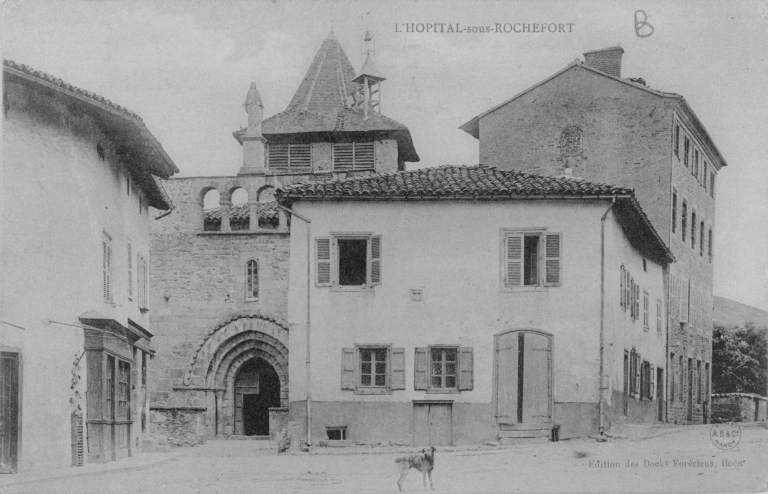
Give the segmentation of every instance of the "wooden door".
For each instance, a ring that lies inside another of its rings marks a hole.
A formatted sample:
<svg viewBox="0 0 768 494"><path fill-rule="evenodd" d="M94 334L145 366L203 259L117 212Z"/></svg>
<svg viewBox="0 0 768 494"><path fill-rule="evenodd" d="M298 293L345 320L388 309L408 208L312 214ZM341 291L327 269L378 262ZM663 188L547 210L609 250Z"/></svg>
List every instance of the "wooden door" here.
<svg viewBox="0 0 768 494"><path fill-rule="evenodd" d="M542 333L525 331L515 331L496 336L496 367L497 422L506 424L523 423L551 423L552 344L551 337Z"/></svg>
<svg viewBox="0 0 768 494"><path fill-rule="evenodd" d="M414 420L413 441L415 446L447 446L452 444L452 403L414 403Z"/></svg>
<svg viewBox="0 0 768 494"><path fill-rule="evenodd" d="M0 352L0 473L15 473L17 468L18 450L17 452L18 439L19 363L19 353Z"/></svg>
<svg viewBox="0 0 768 494"><path fill-rule="evenodd" d="M693 416L693 365L692 360L690 357L688 360L688 377L687 410L687 416L686 420L690 422Z"/></svg>
<svg viewBox="0 0 768 494"><path fill-rule="evenodd" d="M234 435L243 435L243 394L239 392L235 392L235 422Z"/></svg>
<svg viewBox="0 0 768 494"><path fill-rule="evenodd" d="M663 422L664 418L664 373L663 369L659 368L657 370L657 375L656 396L658 407L658 420Z"/></svg>
<svg viewBox="0 0 768 494"><path fill-rule="evenodd" d="M624 368L623 399L623 415L626 417L628 414L629 390L629 355L627 351L624 351Z"/></svg>

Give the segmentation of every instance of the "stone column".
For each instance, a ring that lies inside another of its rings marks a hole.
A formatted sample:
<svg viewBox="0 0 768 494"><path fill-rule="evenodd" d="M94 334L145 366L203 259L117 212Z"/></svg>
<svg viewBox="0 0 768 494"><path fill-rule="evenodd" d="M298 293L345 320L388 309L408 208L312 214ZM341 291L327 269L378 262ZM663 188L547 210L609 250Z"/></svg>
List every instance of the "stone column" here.
<svg viewBox="0 0 768 494"><path fill-rule="evenodd" d="M259 216L258 214L259 204L257 199L252 199L248 201L249 213L250 220L249 223L249 231L255 231L259 229Z"/></svg>
<svg viewBox="0 0 768 494"><path fill-rule="evenodd" d="M288 232L287 216L285 212L286 211L280 210L278 212L278 217L279 221L278 230L280 232Z"/></svg>
<svg viewBox="0 0 768 494"><path fill-rule="evenodd" d="M220 200L220 208L221 222L220 231L231 231L230 222L230 211L232 204L230 200Z"/></svg>

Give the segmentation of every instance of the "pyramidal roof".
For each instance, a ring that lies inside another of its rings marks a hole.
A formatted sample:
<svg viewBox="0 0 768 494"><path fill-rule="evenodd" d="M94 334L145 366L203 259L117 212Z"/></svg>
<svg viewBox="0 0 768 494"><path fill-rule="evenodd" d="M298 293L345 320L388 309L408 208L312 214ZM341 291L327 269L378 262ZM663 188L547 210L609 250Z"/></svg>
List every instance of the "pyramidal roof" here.
<svg viewBox="0 0 768 494"><path fill-rule="evenodd" d="M262 124L262 132L268 141L282 135L306 133L336 133L371 132L376 139L397 139L400 157L403 161L412 162L419 161L409 130L405 125L378 113L370 112L365 120L362 110L355 110L348 106L348 97L358 91L358 85L353 81L356 75L353 67L335 35L331 32L323 42L307 72L290 102L285 110L265 120ZM245 129L240 129L233 134L241 142Z"/></svg>
<svg viewBox="0 0 768 494"><path fill-rule="evenodd" d="M369 54L358 74L353 80L357 82L364 76L370 77L380 81L386 80L386 79L375 64Z"/></svg>

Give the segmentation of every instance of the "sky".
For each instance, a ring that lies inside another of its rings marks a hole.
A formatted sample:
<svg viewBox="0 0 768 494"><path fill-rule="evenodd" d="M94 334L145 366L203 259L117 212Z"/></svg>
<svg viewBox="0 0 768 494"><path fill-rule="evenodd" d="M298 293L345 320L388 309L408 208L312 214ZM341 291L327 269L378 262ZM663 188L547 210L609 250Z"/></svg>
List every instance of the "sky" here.
<svg viewBox="0 0 768 494"><path fill-rule="evenodd" d="M247 116L242 106L251 81L257 83L268 117L285 109L325 37L333 30L356 70L362 65L364 31L374 33L376 63L387 79L382 85L382 112L409 127L422 162L409 164L409 168L478 163L478 141L457 127L559 70L588 50L617 45L624 47L623 77L643 77L652 88L683 95L705 126L729 165L718 174L715 231L714 294L768 310L768 37L768 0L720 1L541 1L537 2L491 1L331 1L45 0L6 0L3 5L2 56L54 75L74 85L93 91L139 114L185 176L237 174L243 155L231 132L246 125ZM408 25L444 24L465 29L495 27L518 23L571 24L565 33L408 32ZM648 23L639 32L650 36L637 36L635 17Z"/></svg>

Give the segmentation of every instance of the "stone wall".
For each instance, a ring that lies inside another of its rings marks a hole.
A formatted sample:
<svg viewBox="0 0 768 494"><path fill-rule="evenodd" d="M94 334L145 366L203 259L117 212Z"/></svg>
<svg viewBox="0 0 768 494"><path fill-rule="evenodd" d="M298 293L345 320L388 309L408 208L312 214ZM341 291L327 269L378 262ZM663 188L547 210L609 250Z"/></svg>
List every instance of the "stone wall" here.
<svg viewBox="0 0 768 494"><path fill-rule="evenodd" d="M204 409L184 408L164 408L160 409L154 408L151 413L152 431L154 437L167 439L169 445L173 447L191 446L205 442L204 431Z"/></svg>

